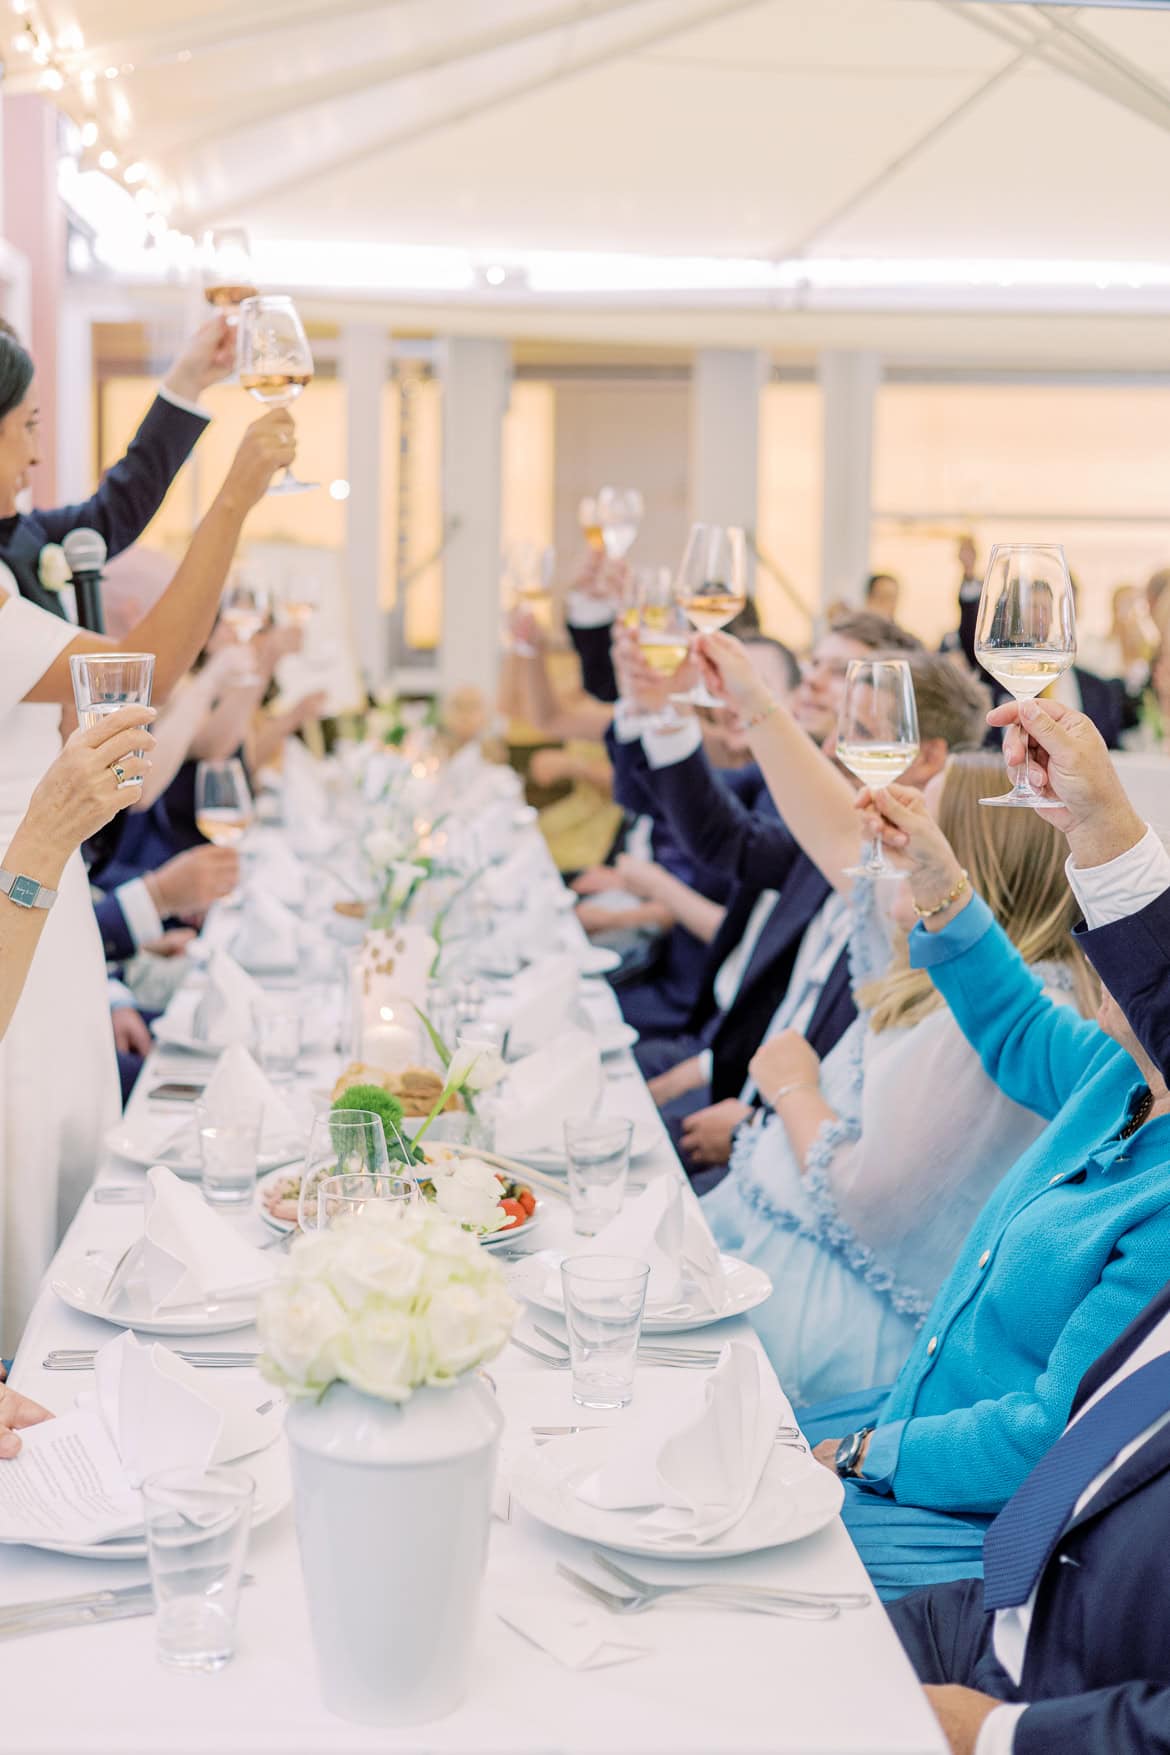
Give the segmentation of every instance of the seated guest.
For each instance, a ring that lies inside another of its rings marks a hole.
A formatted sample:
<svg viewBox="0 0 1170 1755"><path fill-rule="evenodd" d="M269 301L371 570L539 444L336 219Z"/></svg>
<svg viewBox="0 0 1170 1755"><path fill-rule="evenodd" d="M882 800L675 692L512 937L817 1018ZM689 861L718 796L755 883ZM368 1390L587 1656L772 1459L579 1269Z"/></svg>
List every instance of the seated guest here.
<svg viewBox="0 0 1170 1755"><path fill-rule="evenodd" d="M896 621L901 587L897 577L889 573L878 573L870 574L866 582L864 594L864 608L891 621Z"/></svg>
<svg viewBox="0 0 1170 1755"><path fill-rule="evenodd" d="M880 1591L887 1595L976 1571L983 1529L1060 1431L1079 1377L1164 1281L1170 1243L1170 1092L1114 1000L1106 993L1095 1024L1049 999L965 876L916 792L899 785L860 798L884 833L904 837L911 895L922 917L909 938L912 967L926 968L990 1076L1005 1094L1049 1119L1050 1125L1005 1173L978 1215L893 1387L814 1406L801 1423L823 1461L849 1476L844 1517ZM946 1094L923 1091L922 1101L946 1101Z"/></svg>

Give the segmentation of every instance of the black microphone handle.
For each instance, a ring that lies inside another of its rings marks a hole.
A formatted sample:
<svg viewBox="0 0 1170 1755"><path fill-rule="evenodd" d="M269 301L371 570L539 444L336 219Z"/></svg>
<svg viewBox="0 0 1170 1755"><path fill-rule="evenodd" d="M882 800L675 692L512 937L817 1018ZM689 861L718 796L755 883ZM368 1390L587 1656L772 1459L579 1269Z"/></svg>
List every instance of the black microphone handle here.
<svg viewBox="0 0 1170 1755"><path fill-rule="evenodd" d="M105 634L105 628L101 597L101 574L97 572L76 573L74 580L79 626L96 633Z"/></svg>

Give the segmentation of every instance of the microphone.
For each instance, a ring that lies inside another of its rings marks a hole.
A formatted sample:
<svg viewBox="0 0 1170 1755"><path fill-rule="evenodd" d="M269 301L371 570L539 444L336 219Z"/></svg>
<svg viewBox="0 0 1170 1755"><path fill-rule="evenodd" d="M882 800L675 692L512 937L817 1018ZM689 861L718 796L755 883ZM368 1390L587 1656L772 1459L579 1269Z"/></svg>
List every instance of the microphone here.
<svg viewBox="0 0 1170 1755"><path fill-rule="evenodd" d="M77 528L66 535L62 546L71 570L75 587L79 627L98 633L105 633L105 628L101 600L102 571L107 554L107 545L100 533L88 528Z"/></svg>

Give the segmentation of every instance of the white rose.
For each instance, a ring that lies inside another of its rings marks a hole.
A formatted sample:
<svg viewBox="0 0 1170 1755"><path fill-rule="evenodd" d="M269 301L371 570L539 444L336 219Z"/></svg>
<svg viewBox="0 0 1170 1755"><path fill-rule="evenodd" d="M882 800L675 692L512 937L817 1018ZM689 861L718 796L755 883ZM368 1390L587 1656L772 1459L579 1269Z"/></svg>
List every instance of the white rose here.
<svg viewBox="0 0 1170 1755"><path fill-rule="evenodd" d="M453 1285L435 1294L430 1301L426 1319L431 1380L454 1378L484 1360L495 1356L506 1343L519 1309L500 1287L492 1286L483 1291L467 1286Z"/></svg>
<svg viewBox="0 0 1170 1755"><path fill-rule="evenodd" d="M368 1299L375 1298L408 1307L421 1288L423 1277L423 1258L410 1236L387 1236L375 1220L373 1227L360 1225L363 1213L353 1216L360 1223L349 1233L328 1270L328 1283L341 1303L349 1310L360 1310ZM388 1211L397 1215L398 1207L388 1207Z"/></svg>
<svg viewBox="0 0 1170 1755"><path fill-rule="evenodd" d="M423 1378L418 1318L386 1305L370 1304L350 1325L338 1348L338 1375L357 1389L384 1400L403 1401Z"/></svg>
<svg viewBox="0 0 1170 1755"><path fill-rule="evenodd" d="M502 1187L494 1171L479 1160L464 1158L443 1166L435 1166L432 1175L437 1205L441 1211L485 1233L491 1233L499 1229L508 1219L500 1206Z"/></svg>
<svg viewBox="0 0 1170 1755"><path fill-rule="evenodd" d="M258 1327L263 1348L266 1376L287 1388L293 1395L319 1393L336 1375L334 1351L347 1326L346 1312L328 1287L315 1280L302 1280L293 1272L266 1287L259 1302Z"/></svg>
<svg viewBox="0 0 1170 1755"><path fill-rule="evenodd" d="M72 571L62 546L49 542L43 546L40 552L38 567L39 582L44 588L53 592L59 592L72 581Z"/></svg>
<svg viewBox="0 0 1170 1755"><path fill-rule="evenodd" d="M379 868L387 868L400 858L403 848L401 838L390 828L372 829L364 838L363 849L371 864Z"/></svg>
<svg viewBox="0 0 1170 1755"><path fill-rule="evenodd" d="M506 1063L492 1044L461 1040L456 1047L447 1070L447 1080L453 1087L477 1094L490 1088L499 1082L506 1072Z"/></svg>

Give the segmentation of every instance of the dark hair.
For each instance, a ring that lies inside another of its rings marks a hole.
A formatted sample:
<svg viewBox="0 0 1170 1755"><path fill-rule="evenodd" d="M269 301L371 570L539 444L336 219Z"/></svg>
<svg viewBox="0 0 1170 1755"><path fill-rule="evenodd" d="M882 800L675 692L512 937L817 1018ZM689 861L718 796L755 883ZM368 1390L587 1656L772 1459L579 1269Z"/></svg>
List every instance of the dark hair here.
<svg viewBox="0 0 1170 1755"><path fill-rule="evenodd" d="M787 645L773 637L762 634L752 634L745 637L744 643L749 646L765 646L771 648L778 656L786 676L787 687L792 690L797 687L801 679L801 668L798 658Z"/></svg>
<svg viewBox="0 0 1170 1755"><path fill-rule="evenodd" d="M745 600L744 607L727 626L727 632L742 640L752 638L760 632L760 619L755 599L750 597Z"/></svg>
<svg viewBox="0 0 1170 1755"><path fill-rule="evenodd" d="M850 639L870 649L909 652L920 651L924 649L921 641L898 624L871 611L857 610L844 613L833 618L828 629L830 633Z"/></svg>
<svg viewBox="0 0 1170 1755"><path fill-rule="evenodd" d="M34 365L31 357L13 334L5 328L0 334L0 420L4 419L24 400L34 375Z"/></svg>
<svg viewBox="0 0 1170 1755"><path fill-rule="evenodd" d="M864 595L866 602L871 599L878 584L883 581L890 581L896 588L900 589L900 583L896 575L888 572L877 572L868 576L865 586Z"/></svg>

